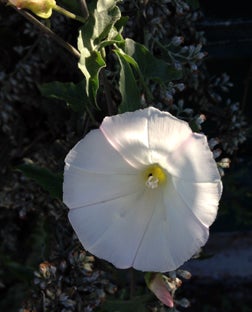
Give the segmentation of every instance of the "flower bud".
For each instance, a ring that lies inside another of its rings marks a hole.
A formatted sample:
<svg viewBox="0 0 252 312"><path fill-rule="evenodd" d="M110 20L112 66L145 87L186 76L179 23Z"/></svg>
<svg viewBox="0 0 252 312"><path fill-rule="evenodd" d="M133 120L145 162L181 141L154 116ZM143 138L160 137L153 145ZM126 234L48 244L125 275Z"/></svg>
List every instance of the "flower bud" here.
<svg viewBox="0 0 252 312"><path fill-rule="evenodd" d="M181 299L176 301L176 304L184 308L188 308L190 306L190 302L187 298L183 298Z"/></svg>
<svg viewBox="0 0 252 312"><path fill-rule="evenodd" d="M177 289L178 288L182 285L182 281L178 278L177 277L173 279L165 276L164 274L163 277L163 278L165 282L168 289L171 293L175 293L175 292Z"/></svg>
<svg viewBox="0 0 252 312"><path fill-rule="evenodd" d="M180 91L182 91L186 88L185 87L184 83L178 83L177 85L176 83L176 88Z"/></svg>
<svg viewBox="0 0 252 312"><path fill-rule="evenodd" d="M39 271L42 277L46 279L48 279L56 274L56 269L57 271L56 267L49 263L50 262L44 261L46 262L40 263L39 267Z"/></svg>
<svg viewBox="0 0 252 312"><path fill-rule="evenodd" d="M106 286L106 291L110 294L112 295L116 293L117 289L117 288L114 284L110 283Z"/></svg>
<svg viewBox="0 0 252 312"><path fill-rule="evenodd" d="M204 58L204 57L208 54L204 52L200 52L197 56L197 59L200 60Z"/></svg>
<svg viewBox="0 0 252 312"><path fill-rule="evenodd" d="M202 129L201 126L201 124L205 122L206 118L207 117L203 114L201 114L198 116L197 117L195 121L195 122L197 126L200 130Z"/></svg>
<svg viewBox="0 0 252 312"><path fill-rule="evenodd" d="M162 303L171 308L174 306L173 298L168 290L167 284L166 283L161 273L149 273L149 272L145 274L145 280L148 287L156 296Z"/></svg>
<svg viewBox="0 0 252 312"><path fill-rule="evenodd" d="M56 6L56 4L55 0L9 0L9 4L13 5L14 6L19 9L27 9L31 11L38 16L42 18L48 18L50 17L52 13L52 9Z"/></svg>
<svg viewBox="0 0 252 312"><path fill-rule="evenodd" d="M180 36L175 36L171 39L173 40L171 41L174 46L180 46L184 41L184 37Z"/></svg>
<svg viewBox="0 0 252 312"><path fill-rule="evenodd" d="M183 278L186 279L190 279L192 275L191 274L189 271L180 269L178 271L177 269L177 274Z"/></svg>
<svg viewBox="0 0 252 312"><path fill-rule="evenodd" d="M229 168L230 166L231 160L228 158L222 158L217 164L222 168Z"/></svg>
<svg viewBox="0 0 252 312"><path fill-rule="evenodd" d="M200 114L197 119L196 122L200 125L206 120L206 116L204 114Z"/></svg>

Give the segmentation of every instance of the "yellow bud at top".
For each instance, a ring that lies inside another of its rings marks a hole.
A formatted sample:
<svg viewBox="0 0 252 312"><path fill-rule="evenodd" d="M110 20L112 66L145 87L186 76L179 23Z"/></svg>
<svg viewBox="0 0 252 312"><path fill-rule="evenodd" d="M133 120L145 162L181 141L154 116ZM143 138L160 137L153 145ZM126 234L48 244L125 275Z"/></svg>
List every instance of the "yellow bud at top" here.
<svg viewBox="0 0 252 312"><path fill-rule="evenodd" d="M28 9L38 16L42 18L49 18L52 14L52 10L56 5L56 1L54 0L9 0L9 3L19 9Z"/></svg>

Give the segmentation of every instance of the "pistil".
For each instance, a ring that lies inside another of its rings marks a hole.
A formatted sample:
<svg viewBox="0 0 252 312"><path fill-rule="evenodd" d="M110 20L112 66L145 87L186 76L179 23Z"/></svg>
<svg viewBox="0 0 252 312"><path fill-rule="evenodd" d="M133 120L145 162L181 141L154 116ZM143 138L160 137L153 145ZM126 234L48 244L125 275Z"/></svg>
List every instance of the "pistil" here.
<svg viewBox="0 0 252 312"><path fill-rule="evenodd" d="M157 164L153 164L146 169L145 174L145 184L148 188L153 189L157 188L159 185L165 183L166 179L166 174L163 168L161 167Z"/></svg>

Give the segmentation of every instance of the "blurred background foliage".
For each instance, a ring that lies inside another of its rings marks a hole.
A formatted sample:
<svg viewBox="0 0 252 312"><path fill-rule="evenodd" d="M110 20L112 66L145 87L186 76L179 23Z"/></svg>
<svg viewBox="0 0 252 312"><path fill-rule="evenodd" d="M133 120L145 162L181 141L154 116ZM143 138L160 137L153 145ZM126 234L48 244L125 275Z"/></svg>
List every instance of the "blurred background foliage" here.
<svg viewBox="0 0 252 312"><path fill-rule="evenodd" d="M111 299L121 300L129 298L129 272L115 270L109 265L98 260L94 261L92 256L84 252L67 221L67 210L61 202L61 182L65 156L71 147L90 129L96 127L108 111L103 95L104 81L98 94L99 109L91 107L91 116L86 110L80 114L78 109L73 110L57 95L53 99L40 94L49 92L46 84L56 81L63 83L79 83L83 77L77 66L78 60L43 34L3 1L0 5L0 174L0 281L0 311L94 311L115 311L119 304ZM231 159L231 168L224 171L224 190L219 215L212 228L216 231L237 231L252 230L252 213L250 201L252 195L251 180L252 167L251 156L251 92L252 20L251 11L246 1L240 1L238 6L226 1L201 1L193 0L137 1L123 1L118 4L123 16L128 16L123 35L145 45L155 56L164 58L172 66L183 73L180 79L165 85L151 80L150 86L155 106L170 111L177 116L200 126L209 139L218 137L217 145L212 148L218 160L226 156ZM204 286L216 298L214 303L207 302L209 294L194 289L190 283L185 285L186 295L199 294L190 311L247 311L251 305L246 296L247 284L244 289L242 298L238 299L234 296L236 288L231 285L223 287L218 285ZM65 40L76 47L80 23L66 18L54 12L52 18L44 23ZM146 303L151 311L162 311L162 307L150 297L139 277L136 294L144 294L141 300L137 299L120 311L146 311ZM111 95L114 107L118 107L120 100L119 88L116 84L118 76L118 65L108 47L106 77L112 91ZM56 3L80 15L81 9L79 1L61 0ZM206 115L206 121L201 125L198 118L200 114ZM102 304L107 296L106 305Z"/></svg>
<svg viewBox="0 0 252 312"><path fill-rule="evenodd" d="M251 84L252 70L252 15L249 10L247 1L241 1L240 6L224 1L221 5L216 1L200 1L201 8L204 14L205 18L201 25L204 29L207 40L206 49L208 53L208 57L206 60L208 71L213 75L223 72L227 73L231 78L233 86L229 91L229 97L235 101L239 101L242 114L246 117L247 127L246 141L234 152L231 158L233 163L223 179L224 185L224 192L222 200L220 213L216 223L213 225L213 229L224 231L242 230L251 229L252 213L250 202L252 187L250 176L252 163L251 151L250 147L252 143L252 131L251 127L252 123L252 112L251 108L252 94Z"/></svg>

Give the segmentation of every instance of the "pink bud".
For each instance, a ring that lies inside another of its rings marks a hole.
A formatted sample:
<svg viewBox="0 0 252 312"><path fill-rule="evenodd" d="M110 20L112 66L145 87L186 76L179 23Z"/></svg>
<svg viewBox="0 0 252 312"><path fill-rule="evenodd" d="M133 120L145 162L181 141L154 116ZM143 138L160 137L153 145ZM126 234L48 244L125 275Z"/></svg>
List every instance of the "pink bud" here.
<svg viewBox="0 0 252 312"><path fill-rule="evenodd" d="M168 288L162 274L160 273L146 273L145 276L145 280L148 287L156 296L163 304L171 308L175 305L174 304L172 296L168 290Z"/></svg>

